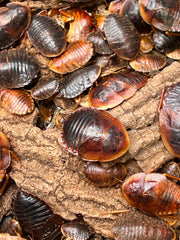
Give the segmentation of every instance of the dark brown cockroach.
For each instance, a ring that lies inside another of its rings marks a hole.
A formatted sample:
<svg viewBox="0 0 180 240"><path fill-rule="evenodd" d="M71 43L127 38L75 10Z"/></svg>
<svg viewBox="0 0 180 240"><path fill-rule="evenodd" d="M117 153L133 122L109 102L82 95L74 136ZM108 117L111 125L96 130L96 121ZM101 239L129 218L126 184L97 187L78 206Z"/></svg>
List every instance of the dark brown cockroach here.
<svg viewBox="0 0 180 240"><path fill-rule="evenodd" d="M117 55L121 58L128 60L130 60L134 59L139 51L140 45L140 39L137 31L135 27L131 21L126 17L122 15L115 14L111 14L106 17L104 24L105 35L110 46L110 47L114 52Z"/></svg>
<svg viewBox="0 0 180 240"><path fill-rule="evenodd" d="M92 86L92 84L96 81L99 76L101 72L101 68L99 66L95 65L89 65L89 66L79 69L78 69L72 73L70 73L64 76L64 77L60 84L60 88L59 95L64 97L67 98L73 98L78 96L84 91L88 88Z"/></svg>
<svg viewBox="0 0 180 240"><path fill-rule="evenodd" d="M127 171L126 167L123 164L119 163L114 164L113 166L107 169L102 167L100 163L95 163L91 162L87 164L83 172L89 181L95 185L99 187L110 187L118 184L125 178Z"/></svg>
<svg viewBox="0 0 180 240"><path fill-rule="evenodd" d="M174 176L178 178L180 177L180 169L179 165L175 162L172 161L167 163L157 172L163 173L167 173L169 175ZM176 179L172 179L172 181L177 182L177 181Z"/></svg>
<svg viewBox="0 0 180 240"><path fill-rule="evenodd" d="M160 128L161 136L163 142L165 146L171 154L177 157L180 157L180 82L169 87L165 93L163 97L162 105L160 110L159 119Z"/></svg>
<svg viewBox="0 0 180 240"><path fill-rule="evenodd" d="M47 99L51 97L56 93L58 92L60 85L60 79L56 77L52 78L42 77L42 78L38 80L37 84L31 89L31 96L36 99L40 100Z"/></svg>
<svg viewBox="0 0 180 240"><path fill-rule="evenodd" d="M158 29L164 31L175 32L179 32L180 30L179 18L180 12L180 2L176 0L166 0L168 1L160 0L156 1L152 0L139 0L139 10L140 14L144 20L144 21Z"/></svg>
<svg viewBox="0 0 180 240"><path fill-rule="evenodd" d="M13 2L6 4L6 7L1 7L0 10L0 24L0 49L3 49L8 47L11 45L22 36L25 31L28 27L30 23L31 19L31 11L29 6L19 2Z"/></svg>
<svg viewBox="0 0 180 240"><path fill-rule="evenodd" d="M18 159L14 153L10 150L10 146L9 141L6 135L1 131L0 132L0 183L2 183L2 186L0 190L0 196L2 195L5 189L9 179L9 174L8 176L7 171L10 167L11 163L11 156L13 156L17 161Z"/></svg>
<svg viewBox="0 0 180 240"><path fill-rule="evenodd" d="M132 212L124 213L118 218L113 227L113 239L118 240L156 240L154 239L163 240L174 240L176 239L176 235L173 229L169 227L168 223L163 220L149 216L147 216L137 211L136 212Z"/></svg>
<svg viewBox="0 0 180 240"><path fill-rule="evenodd" d="M135 58L135 59L130 61L129 64L134 70L141 72L150 72L157 71L163 68L166 64L167 60L165 55L158 53L160 52L154 51L153 52L147 53L142 53Z"/></svg>
<svg viewBox="0 0 180 240"><path fill-rule="evenodd" d="M3 50L0 54L0 87L3 88L19 88L29 84L37 75L40 69L39 65L34 57L24 51L20 50L11 49L9 50Z"/></svg>
<svg viewBox="0 0 180 240"><path fill-rule="evenodd" d="M126 200L133 206L139 209L148 215L161 217L163 218L180 219L180 200L179 202L180 196L180 187L176 184L170 180L164 175L159 173L151 173L147 174L143 173L138 173L129 177L122 185L122 191Z"/></svg>
<svg viewBox="0 0 180 240"><path fill-rule="evenodd" d="M134 25L140 34L141 33L146 33L151 32L151 26L146 23L141 17L139 13L139 5L138 7L139 0L125 0L123 3L121 8L119 14L126 16Z"/></svg>
<svg viewBox="0 0 180 240"><path fill-rule="evenodd" d="M95 20L93 16L85 10L76 8L74 9L64 10L60 10L60 13L64 22L69 22L70 20L70 25L68 33L66 37L67 42L71 43L73 42L86 40L87 35L91 32L95 30Z"/></svg>
<svg viewBox="0 0 180 240"><path fill-rule="evenodd" d="M115 107L121 103L125 100L135 95L136 91L145 85L147 81L147 77L142 75L137 72L133 72L127 71L126 72L122 72L102 78L102 79L97 86L90 90L88 102L89 102L89 106L99 108L97 109L102 109L106 110L106 109Z"/></svg>
<svg viewBox="0 0 180 240"><path fill-rule="evenodd" d="M20 115L24 115L32 113L34 109L35 105L34 106L34 101L31 96L26 90L22 89L0 89L0 102L3 108L13 114Z"/></svg>
<svg viewBox="0 0 180 240"><path fill-rule="evenodd" d="M52 59L49 63L49 69L53 71L61 74L65 74L69 72L72 72L86 64L89 61L93 54L93 48L91 43L89 42L78 41L69 46L62 55L56 58Z"/></svg>
<svg viewBox="0 0 180 240"><path fill-rule="evenodd" d="M17 236L12 236L8 234L4 234L6 233L2 234L0 232L0 240L25 240L27 239Z"/></svg>
<svg viewBox="0 0 180 240"><path fill-rule="evenodd" d="M103 35L102 32L98 31L95 31L91 33L87 36L87 41L91 42L93 44L94 50L96 53L103 54L111 54L114 52L110 49L109 45L106 40L105 40Z"/></svg>
<svg viewBox="0 0 180 240"><path fill-rule="evenodd" d="M25 192L23 191L18 191L18 192L12 203L12 208L16 218L19 222L22 228L26 233L31 234L34 239L43 239L41 240L50 239L54 239L56 238L52 238L53 234L60 236L61 235L60 230L60 228L62 224L62 218L58 215L54 215L52 210L44 201L33 195ZM52 236L49 239L48 236Z"/></svg>
<svg viewBox="0 0 180 240"><path fill-rule="evenodd" d="M32 20L29 28L27 32L28 36L28 37L38 51L43 55L47 57L55 57L59 55L65 50L66 44L65 34L63 29L58 25L56 21L51 18L47 16L40 15L36 15Z"/></svg>
<svg viewBox="0 0 180 240"><path fill-rule="evenodd" d="M80 240L85 240L89 239L89 238L91 235L91 233L88 227L85 223L81 222L72 222L74 221L65 223L61 226L61 230L63 234L67 239Z"/></svg>
<svg viewBox="0 0 180 240"><path fill-rule="evenodd" d="M154 46L156 49L158 51L162 53L168 53L172 52L177 49L180 48L180 36L177 36L169 35L164 32L156 30L156 31L153 32L153 40Z"/></svg>
<svg viewBox="0 0 180 240"><path fill-rule="evenodd" d="M91 108L80 108L74 112L63 122L62 131L62 136L63 142L67 150L83 159L93 161L110 161L117 158L121 156L128 150L129 146L129 139L128 134L125 128L120 121L107 112L102 110L99 110Z"/></svg>
<svg viewBox="0 0 180 240"><path fill-rule="evenodd" d="M12 216L8 216L4 217L0 227L0 232L3 233L7 233L13 236L21 236L22 234L22 230L20 225L18 221L12 218Z"/></svg>

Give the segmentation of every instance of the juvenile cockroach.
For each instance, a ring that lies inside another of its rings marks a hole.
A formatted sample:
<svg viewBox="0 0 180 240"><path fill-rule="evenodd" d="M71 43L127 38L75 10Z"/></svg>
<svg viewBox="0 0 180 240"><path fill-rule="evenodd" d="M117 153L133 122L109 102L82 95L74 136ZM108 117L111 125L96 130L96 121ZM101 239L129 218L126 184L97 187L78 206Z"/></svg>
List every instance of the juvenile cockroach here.
<svg viewBox="0 0 180 240"><path fill-rule="evenodd" d="M113 227L113 238L116 240L169 240L174 240L176 239L176 235L173 229L169 227L168 223L167 223L163 220L154 217L148 216L137 211L136 212L132 212L124 213L118 218Z"/></svg>
<svg viewBox="0 0 180 240"><path fill-rule="evenodd" d="M71 43L73 42L86 40L87 35L91 32L95 30L95 20L93 16L85 10L76 8L72 9L64 10L60 10L60 13L62 18L65 23L70 21L70 25L68 33L66 37L67 42Z"/></svg>
<svg viewBox="0 0 180 240"><path fill-rule="evenodd" d="M78 42L73 43L70 45L69 46L62 55L56 58L52 59L49 63L49 69L53 71L61 74L65 74L71 72L72 72L86 64L89 61L93 54L93 48L91 43L89 42L78 41Z"/></svg>
<svg viewBox="0 0 180 240"><path fill-rule="evenodd" d="M102 78L98 85L90 90L89 94L89 98L88 100L89 106L99 108L97 109L102 109L106 110L106 109L115 107L121 103L125 100L135 95L136 91L145 85L147 81L147 77L142 75L137 72L124 71L126 72L121 72L117 74L112 75Z"/></svg>
<svg viewBox="0 0 180 240"><path fill-rule="evenodd" d="M128 134L125 128L120 121L107 112L102 110L98 110L94 108L80 108L74 112L63 122L62 131L62 136L63 142L67 150L83 159L87 160L98 161L110 161L117 158L121 156L128 150L129 146L129 139Z"/></svg>
<svg viewBox="0 0 180 240"><path fill-rule="evenodd" d="M31 55L21 50L9 49L11 50L4 50L0 52L0 87L3 88L19 88L28 85L37 75L40 69L39 65L35 58Z"/></svg>
<svg viewBox="0 0 180 240"><path fill-rule="evenodd" d="M163 97L162 105L160 110L159 119L159 120L161 135L162 140L165 146L171 154L177 157L180 157L180 83L176 83L178 84L174 84L167 89Z"/></svg>
<svg viewBox="0 0 180 240"><path fill-rule="evenodd" d="M31 96L26 90L22 89L0 89L0 103L4 109L12 113L12 114L21 115L31 114L34 109L35 105L34 106L34 101Z"/></svg>
<svg viewBox="0 0 180 240"><path fill-rule="evenodd" d="M56 21L51 18L47 16L40 15L36 15L32 20L29 28L27 32L28 36L28 37L38 51L43 55L47 57L55 57L59 55L65 50L66 44L65 34L63 29L56 22Z"/></svg>
<svg viewBox="0 0 180 240"><path fill-rule="evenodd" d="M133 60L130 61L129 64L134 70L141 72L151 72L159 70L165 66L167 61L166 58L166 56L156 51L152 51L154 52L147 53L143 53L138 56Z"/></svg>
<svg viewBox="0 0 180 240"><path fill-rule="evenodd" d="M54 77L49 78L45 77L40 78L37 83L31 90L31 96L36 99L40 100L47 99L51 97L56 93L59 91L60 85L60 78Z"/></svg>
<svg viewBox="0 0 180 240"><path fill-rule="evenodd" d="M22 36L25 31L28 27L30 23L31 19L31 10L29 6L24 4L20 2L13 2L6 4L6 7L1 7L0 10L0 49L3 49L8 47L11 45Z"/></svg>
<svg viewBox="0 0 180 240"><path fill-rule="evenodd" d="M92 163L92 162L87 164L83 172L89 181L93 183L95 185L99 187L110 187L118 184L125 178L127 171L126 167L123 164L119 163L114 164L113 166L107 169L102 167L100 163Z"/></svg>
<svg viewBox="0 0 180 240"><path fill-rule="evenodd" d="M179 165L175 162L172 161L167 163L157 172L164 173L166 173L172 176L174 176L178 178L180 177L180 169ZM172 179L172 181L177 182L177 181L176 179Z"/></svg>
<svg viewBox="0 0 180 240"><path fill-rule="evenodd" d="M63 234L67 239L80 240L85 240L89 239L89 238L91 234L91 233L86 224L82 222L83 223L79 222L75 222L71 221L73 222L64 223L61 227L61 230Z"/></svg>
<svg viewBox="0 0 180 240"><path fill-rule="evenodd" d="M121 58L128 60L130 60L134 59L139 51L140 47L140 39L137 31L135 27L131 21L126 17L122 15L114 14L109 14L106 18L104 24L105 35L110 46L110 47L114 52L117 55Z"/></svg>
<svg viewBox="0 0 180 240"><path fill-rule="evenodd" d="M99 66L95 65L91 65L83 68L79 69L78 69L72 73L67 74L63 79L60 84L60 88L59 95L64 97L67 98L73 98L79 95L88 88L96 81L100 74L101 70L101 69Z"/></svg>
<svg viewBox="0 0 180 240"><path fill-rule="evenodd" d="M180 214L180 187L176 184L170 180L164 175L159 173L151 173L147 174L143 173L138 173L131 176L126 180L124 182L122 186L122 191L126 200L133 206L139 209L145 213L149 215L164 218L179 219L180 217L179 212Z"/></svg>

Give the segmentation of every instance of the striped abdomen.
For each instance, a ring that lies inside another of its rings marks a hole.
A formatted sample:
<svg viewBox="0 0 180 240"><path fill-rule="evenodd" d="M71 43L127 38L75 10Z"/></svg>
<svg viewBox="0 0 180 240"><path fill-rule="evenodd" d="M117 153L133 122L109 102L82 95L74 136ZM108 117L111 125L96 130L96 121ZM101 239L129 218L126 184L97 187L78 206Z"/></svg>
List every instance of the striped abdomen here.
<svg viewBox="0 0 180 240"><path fill-rule="evenodd" d="M32 79L36 77L39 71L39 66L37 62L32 55L29 54L24 51L20 51L13 49L9 50L5 50L0 53L0 87L3 88L19 88L29 84L32 80Z"/></svg>
<svg viewBox="0 0 180 240"><path fill-rule="evenodd" d="M93 84L99 76L100 74L101 69L99 66L95 65L91 65L80 69L78 69L72 73L68 74L64 77L62 82L59 84L61 85L60 94L61 95L66 98L73 98L79 95Z"/></svg>
<svg viewBox="0 0 180 240"><path fill-rule="evenodd" d="M129 146L129 140L128 135L126 130L119 120L115 118L107 112L100 110L89 108L82 108L72 113L69 118L64 121L63 127L63 131L62 135L64 144L68 150L76 155L78 154L81 158L88 160L103 161L109 161L118 157L124 154L127 150Z"/></svg>
<svg viewBox="0 0 180 240"><path fill-rule="evenodd" d="M42 54L45 56L50 57L54 57L60 55L64 50L66 46L66 41L64 32L62 28L52 19L46 16L40 15L38 15L34 17L28 30L28 36L30 40L33 44L40 52Z"/></svg>
<svg viewBox="0 0 180 240"><path fill-rule="evenodd" d="M61 74L65 74L69 72L72 72L77 69L81 67L87 63L90 59L92 56L93 52L93 48L91 43L89 42L78 41L69 46L62 55L58 57L51 60L49 64L49 68L53 71Z"/></svg>
<svg viewBox="0 0 180 240"><path fill-rule="evenodd" d="M0 92L0 101L3 108L10 112L14 114L21 115L23 115L31 113L34 109L34 101L31 96L26 90L20 89L1 89Z"/></svg>

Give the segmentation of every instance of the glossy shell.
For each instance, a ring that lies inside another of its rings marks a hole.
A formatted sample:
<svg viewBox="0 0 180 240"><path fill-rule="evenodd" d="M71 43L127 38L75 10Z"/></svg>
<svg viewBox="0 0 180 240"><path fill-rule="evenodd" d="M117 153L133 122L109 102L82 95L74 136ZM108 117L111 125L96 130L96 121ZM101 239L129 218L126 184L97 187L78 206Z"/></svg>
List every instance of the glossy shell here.
<svg viewBox="0 0 180 240"><path fill-rule="evenodd" d="M166 58L166 56L157 52L149 52L151 53L147 53L141 54L135 59L129 62L129 65L135 70L141 72L151 72L159 70L165 66L167 61Z"/></svg>
<svg viewBox="0 0 180 240"><path fill-rule="evenodd" d="M58 92L60 85L60 79L56 78L57 77L52 78L42 77L42 78L38 80L38 82L31 90L31 94L33 98L40 100L47 99L54 95L54 94Z"/></svg>
<svg viewBox="0 0 180 240"><path fill-rule="evenodd" d="M180 157L180 83L178 83L178 84L170 86L164 95L162 105L159 116L159 120L161 135L162 141L163 139L164 144L170 153L175 156Z"/></svg>
<svg viewBox="0 0 180 240"><path fill-rule="evenodd" d="M138 33L135 27L131 21L126 17L122 15L114 14L109 14L106 18L105 20L104 27L106 37L111 49L113 50L115 54L122 58L127 60L131 60L134 59L139 51L140 45L140 41Z"/></svg>
<svg viewBox="0 0 180 240"><path fill-rule="evenodd" d="M148 174L142 173L138 173L131 176L123 183L122 187L122 191L126 200L133 206L139 209L145 213L149 215L161 217L179 219L180 201L179 202L180 196L180 187L173 182L166 178L163 174L157 173L152 173Z"/></svg>
<svg viewBox="0 0 180 240"><path fill-rule="evenodd" d="M127 213L120 214L119 218L115 222L113 228L113 239L118 240L171 240L175 240L176 238L175 233L169 226L165 221L158 218L151 217L136 211L137 212L133 212L131 211Z"/></svg>
<svg viewBox="0 0 180 240"><path fill-rule="evenodd" d="M31 19L31 11L29 7L29 6L19 2L13 2L6 4L6 7L1 7L0 10L0 40L1 38L0 45L0 49L3 49L8 47L14 43L15 41L19 39L28 27Z"/></svg>
<svg viewBox="0 0 180 240"><path fill-rule="evenodd" d="M37 75L39 71L40 70L39 65L36 60L33 56L25 52L26 51L11 49L13 50L3 50L0 54L0 87L3 88L19 88L29 84Z"/></svg>
<svg viewBox="0 0 180 240"><path fill-rule="evenodd" d="M66 44L65 34L63 29L54 20L49 17L41 15L36 15L32 20L29 28L27 32L28 33L28 37L38 51L43 55L47 57L55 57L59 55L65 50Z"/></svg>
<svg viewBox="0 0 180 240"><path fill-rule="evenodd" d="M60 84L61 88L59 92L59 94L66 98L73 98L79 95L93 84L99 76L101 71L101 69L99 66L95 65L91 65L83 68L79 69L78 69L72 73L67 74L63 79Z"/></svg>
<svg viewBox="0 0 180 240"><path fill-rule="evenodd" d="M67 42L71 43L74 42L82 40L86 40L87 35L91 32L95 30L95 20L93 16L85 10L76 8L73 9L67 10L60 10L61 16L62 14L62 19L66 22L70 21L69 25L70 24L68 33L66 37Z"/></svg>
<svg viewBox="0 0 180 240"><path fill-rule="evenodd" d="M120 163L117 163L115 164L111 167L107 169L102 167L100 163L96 163L90 162L92 163L87 164L83 172L89 181L93 184L99 187L110 187L118 184L125 178L127 171L125 167L125 166Z"/></svg>
<svg viewBox="0 0 180 240"><path fill-rule="evenodd" d="M78 222L69 222L64 224L63 224L61 228L61 230L63 234L67 239L80 240L85 240L89 239L89 238L91 234L86 224Z"/></svg>
<svg viewBox="0 0 180 240"><path fill-rule="evenodd" d="M155 0L157 1L151 0L139 0L139 10L140 14L144 20L145 21L149 24L153 25L156 28L163 31L178 32L180 31L180 24L179 20L180 12L180 2L176 0L165 0L167 1L161 0Z"/></svg>
<svg viewBox="0 0 180 240"><path fill-rule="evenodd" d="M45 202L34 196L23 191L19 191L14 199L12 204L12 208L16 218L19 222L22 228L25 231L32 234L35 238L35 231L41 227L42 227L45 222L53 215L53 213L51 209Z"/></svg>
<svg viewBox="0 0 180 240"><path fill-rule="evenodd" d="M49 64L49 68L53 71L61 74L65 74L71 72L72 72L86 64L90 59L92 56L93 52L93 48L91 43L90 42L86 42L78 41L69 46L64 53L60 56L51 60Z"/></svg>
<svg viewBox="0 0 180 240"><path fill-rule="evenodd" d="M63 126L62 138L65 145L66 149L76 155L79 155L82 159L98 161L110 161L117 158L121 156L128 150L129 146L129 138L127 132L125 128L118 119L114 118L112 115L105 111L89 108L81 108L74 112L64 121Z"/></svg>
<svg viewBox="0 0 180 240"><path fill-rule="evenodd" d="M2 107L13 114L21 115L25 115L31 113L34 109L34 101L31 96L26 90L20 89L1 89L0 92L0 100Z"/></svg>
<svg viewBox="0 0 180 240"><path fill-rule="evenodd" d="M99 109L105 109L112 108L118 105L124 101L124 100L129 98L133 96L139 88L143 87L145 85L147 81L147 77L142 75L137 72L123 72L116 74L105 77L100 81L98 85L89 92L89 96L88 103L89 101L89 106L98 108Z"/></svg>
<svg viewBox="0 0 180 240"><path fill-rule="evenodd" d="M18 221L17 221L10 216L6 216L5 219L4 217L1 223L1 228L0 228L2 233L7 233L13 236L21 236L22 234L22 230Z"/></svg>

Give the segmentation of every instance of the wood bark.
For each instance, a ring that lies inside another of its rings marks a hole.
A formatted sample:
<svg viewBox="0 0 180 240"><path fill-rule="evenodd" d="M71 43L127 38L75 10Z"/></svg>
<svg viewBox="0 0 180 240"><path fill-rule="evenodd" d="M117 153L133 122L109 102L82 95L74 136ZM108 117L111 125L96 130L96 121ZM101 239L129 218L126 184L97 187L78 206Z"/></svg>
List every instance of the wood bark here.
<svg viewBox="0 0 180 240"><path fill-rule="evenodd" d="M95 232L107 237L113 236L112 228L118 218L118 214L102 214L105 213L132 208L123 197L120 184L118 186L110 188L99 188L86 181L83 172L86 161L84 161L66 151L61 141L60 132L57 128L42 130L36 126L38 112L37 108L32 114L25 116L17 116L11 114L0 108L0 129L6 134L10 141L11 149L19 158L19 162L12 160L12 166L9 172L10 176L15 182L18 188L35 195L47 202L56 214L60 214L64 219L69 220L75 219L77 214L81 214L86 222L93 228ZM158 109L163 88L163 78L167 87L180 81L180 62L173 62L172 64L148 80L147 84L141 89L130 99L113 109L108 111L119 119L128 130L130 141L130 147L127 153L118 159L108 163L104 163L105 167L113 164L118 161L124 162L128 171L127 177L137 172L148 172L152 169L156 169L166 162L175 158L166 149L161 139L158 118ZM16 186L13 192L8 189L1 200L1 210L6 202L7 207L6 211L0 213L1 218L10 206L11 200L16 191Z"/></svg>

